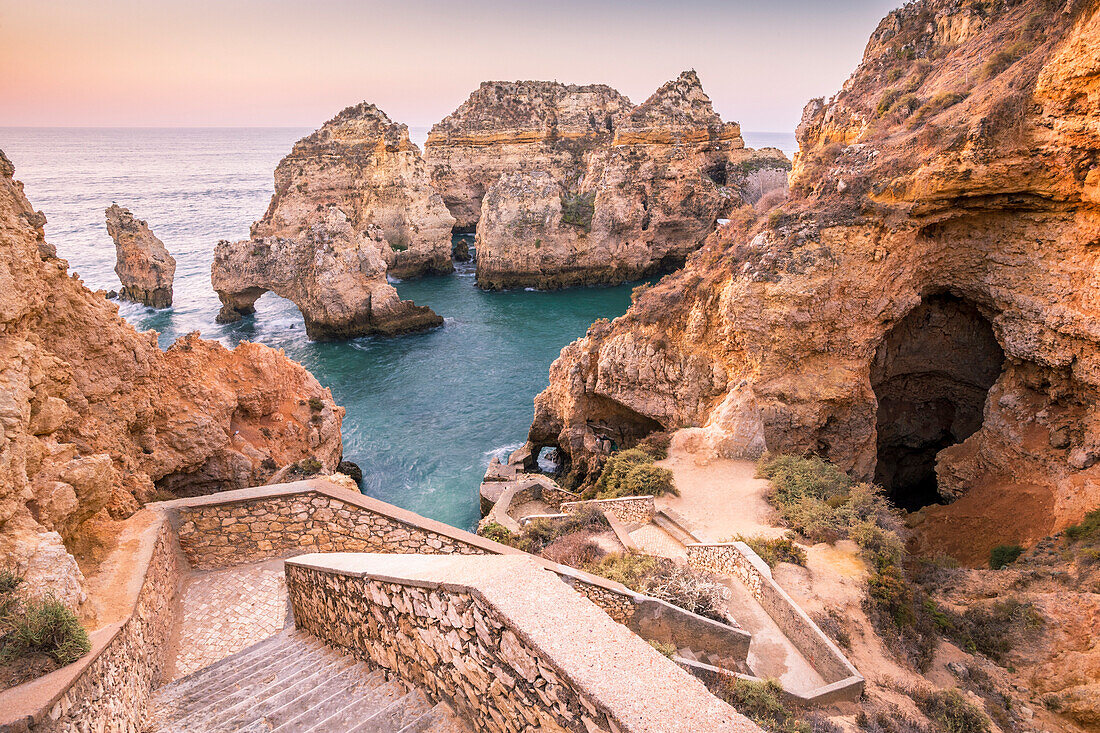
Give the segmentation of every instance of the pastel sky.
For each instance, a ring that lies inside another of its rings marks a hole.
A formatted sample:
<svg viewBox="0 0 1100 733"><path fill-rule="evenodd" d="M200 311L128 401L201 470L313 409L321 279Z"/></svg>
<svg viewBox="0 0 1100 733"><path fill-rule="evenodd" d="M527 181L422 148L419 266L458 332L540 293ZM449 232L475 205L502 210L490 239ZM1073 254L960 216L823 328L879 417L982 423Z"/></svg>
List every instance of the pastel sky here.
<svg viewBox="0 0 1100 733"><path fill-rule="evenodd" d="M394 119L415 126L432 124L458 106L483 79L552 79L575 83L607 83L639 103L681 70L694 67L723 118L740 122L745 130L791 131L807 99L835 92L858 63L870 32L900 0L739 0L623 1L601 0L470 0L446 2L438 0L316 0L309 2L282 0L0 0L0 126L317 126L344 107L364 99L376 103Z"/></svg>

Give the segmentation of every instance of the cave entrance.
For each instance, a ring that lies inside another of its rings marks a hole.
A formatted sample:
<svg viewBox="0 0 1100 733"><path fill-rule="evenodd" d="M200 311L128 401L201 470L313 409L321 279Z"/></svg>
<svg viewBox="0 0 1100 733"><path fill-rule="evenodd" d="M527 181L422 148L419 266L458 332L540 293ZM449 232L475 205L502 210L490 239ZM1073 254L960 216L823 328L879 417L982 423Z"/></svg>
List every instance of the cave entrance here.
<svg viewBox="0 0 1100 733"><path fill-rule="evenodd" d="M964 440L981 428L987 393L1002 371L1004 355L989 322L972 302L947 294L928 297L889 331L878 349L871 370L871 383L878 401L877 422L877 464L874 481L884 487L892 503L908 512L941 501L935 470L937 453Z"/></svg>
<svg viewBox="0 0 1100 733"><path fill-rule="evenodd" d="M728 174L726 164L723 162L710 167L704 170L705 175L718 186L726 186L728 181Z"/></svg>

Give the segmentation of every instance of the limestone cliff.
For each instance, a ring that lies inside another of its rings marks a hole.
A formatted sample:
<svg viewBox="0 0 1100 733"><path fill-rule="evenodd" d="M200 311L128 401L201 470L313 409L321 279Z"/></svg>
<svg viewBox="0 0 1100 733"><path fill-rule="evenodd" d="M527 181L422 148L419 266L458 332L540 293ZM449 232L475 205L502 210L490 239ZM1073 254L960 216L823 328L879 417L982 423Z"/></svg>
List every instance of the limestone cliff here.
<svg viewBox="0 0 1100 733"><path fill-rule="evenodd" d="M872 36L861 65L832 100L810 102L798 130L800 148L788 202L764 216L747 207L735 213L678 272L638 295L628 314L612 323L597 323L553 363L549 388L538 397L528 446L558 445L580 481L602 463L606 437L627 446L653 430L700 425L727 434L764 435L768 450L817 452L864 479L877 478L900 506L922 509L921 542L970 562L988 557L989 547L1003 541L1027 543L1075 520L1100 501L1100 330L1097 326L1100 279L1100 23L1096 2L959 3L952 0L921 0L889 14ZM725 439L726 453L752 452Z"/></svg>
<svg viewBox="0 0 1100 733"><path fill-rule="evenodd" d="M304 368L269 348L245 342L232 351L192 333L165 351L159 350L155 333L138 333L117 315L117 307L82 285L44 240L44 218L32 210L7 158L0 153L0 520L0 557L27 575L27 586L54 593L74 606L83 598L83 578L74 558L94 563L99 545L111 534L110 521L125 517L164 490L184 495L263 484L280 466L314 457L326 471L335 470L342 453L340 430L343 410Z"/></svg>
<svg viewBox="0 0 1100 733"><path fill-rule="evenodd" d="M105 210L107 230L114 242L116 250L116 263L115 270L122 284L121 297L156 308L166 308L172 305L172 289L176 263L162 242L150 230L145 221L135 219L129 210L114 204Z"/></svg>
<svg viewBox="0 0 1100 733"><path fill-rule="evenodd" d="M254 310L253 304L267 290L292 300L302 312L310 339L343 338L376 333L387 335L430 328L443 323L430 309L399 300L396 290L387 283L387 276L403 278L452 271L451 236L453 221L430 182L416 146L409 141L406 125L394 123L376 106L364 103L344 110L317 131L297 142L275 171L275 193L264 217L253 225L250 240L218 243L211 278L224 306L218 320L231 321Z"/></svg>
<svg viewBox="0 0 1100 733"><path fill-rule="evenodd" d="M572 168L542 169L536 160L518 173L506 173L487 190L477 230L478 284L485 288L532 287L545 288L636 280L680 266L733 206L759 199L769 180L785 187L788 162L778 150L753 151L745 148L737 124L721 122L693 70L666 84L642 104L609 118L610 138L588 148ZM554 204L545 180L555 181L560 204Z"/></svg>
<svg viewBox="0 0 1100 733"><path fill-rule="evenodd" d="M425 157L433 184L456 219L456 226L465 231L471 231L480 219L482 199L490 187L506 172L544 170L560 181L573 182L583 172L588 153L607 146L613 136L613 119L632 108L630 101L615 90L604 85L582 86L540 81L483 82L461 106L431 129L425 147Z"/></svg>

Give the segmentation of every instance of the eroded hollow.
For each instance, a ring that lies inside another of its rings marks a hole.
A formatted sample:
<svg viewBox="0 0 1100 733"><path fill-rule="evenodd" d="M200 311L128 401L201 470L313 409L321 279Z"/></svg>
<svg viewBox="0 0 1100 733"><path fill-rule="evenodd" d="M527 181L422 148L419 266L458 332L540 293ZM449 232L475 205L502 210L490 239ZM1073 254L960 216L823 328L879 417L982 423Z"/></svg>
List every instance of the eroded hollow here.
<svg viewBox="0 0 1100 733"><path fill-rule="evenodd" d="M971 302L947 294L928 297L888 333L877 351L870 378L878 401L876 483L882 485L893 503L909 512L943 500L938 490L935 468L937 454L945 448L964 440L981 427L987 393L1002 371L1004 355L989 322Z"/></svg>

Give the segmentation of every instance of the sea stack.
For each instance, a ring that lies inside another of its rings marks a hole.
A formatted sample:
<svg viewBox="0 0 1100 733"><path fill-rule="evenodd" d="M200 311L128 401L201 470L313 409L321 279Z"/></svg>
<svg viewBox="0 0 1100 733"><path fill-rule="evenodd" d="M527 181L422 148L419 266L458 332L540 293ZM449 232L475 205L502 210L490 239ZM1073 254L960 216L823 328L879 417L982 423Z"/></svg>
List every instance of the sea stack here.
<svg viewBox="0 0 1100 733"><path fill-rule="evenodd" d="M675 269L713 231L717 220L739 205L754 202L770 186L785 187L789 162L777 149L755 151L745 148L738 125L720 120L693 70L662 86L650 99L635 108L624 96L606 86L575 87L548 82L486 82L458 110L433 128L425 148L433 179L461 227L476 224L477 284L486 289L529 287L548 289L579 285L620 283Z"/></svg>
<svg viewBox="0 0 1100 733"><path fill-rule="evenodd" d="M275 170L275 192L265 216L253 225L250 240L218 243L212 270L212 284L224 304L218 322L228 322L254 311L253 303L267 290L294 301L304 316L308 336L313 339L339 339L371 334L391 335L440 326L443 320L429 309L401 300L386 276L405 278L453 271L451 233L454 220L431 185L418 149L409 141L407 125L394 123L376 106L364 103L345 109L316 132L298 142Z"/></svg>
<svg viewBox="0 0 1100 733"><path fill-rule="evenodd" d="M120 296L125 299L140 303L155 308L171 307L173 295L173 284L176 262L164 245L151 231L145 221L136 219L128 209L113 204L105 210L107 229L115 244L117 259L115 269L122 285Z"/></svg>
<svg viewBox="0 0 1100 733"><path fill-rule="evenodd" d="M612 138L614 118L632 108L631 101L611 87L602 84L573 85L544 81L488 81L482 83L459 108L432 127L425 145L424 155L434 187L440 192L460 231L472 233L481 216L482 200L489 188L506 172L536 170L547 171L556 179L564 180L584 169L588 154L609 144Z"/></svg>

